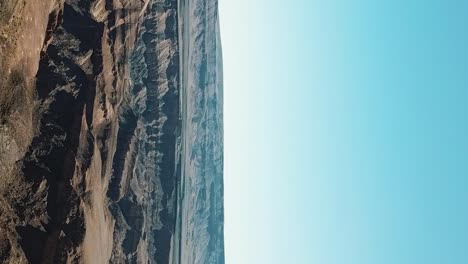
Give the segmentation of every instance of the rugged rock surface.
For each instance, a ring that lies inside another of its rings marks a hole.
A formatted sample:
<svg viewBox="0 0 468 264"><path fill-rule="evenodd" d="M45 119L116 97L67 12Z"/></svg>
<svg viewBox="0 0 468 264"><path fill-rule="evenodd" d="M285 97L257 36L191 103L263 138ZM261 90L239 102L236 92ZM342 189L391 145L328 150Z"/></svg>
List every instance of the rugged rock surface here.
<svg viewBox="0 0 468 264"><path fill-rule="evenodd" d="M36 1L0 0L0 70L3 74L0 86L0 263L224 263L223 228L222 132L222 83L221 54L216 0L58 0Z"/></svg>

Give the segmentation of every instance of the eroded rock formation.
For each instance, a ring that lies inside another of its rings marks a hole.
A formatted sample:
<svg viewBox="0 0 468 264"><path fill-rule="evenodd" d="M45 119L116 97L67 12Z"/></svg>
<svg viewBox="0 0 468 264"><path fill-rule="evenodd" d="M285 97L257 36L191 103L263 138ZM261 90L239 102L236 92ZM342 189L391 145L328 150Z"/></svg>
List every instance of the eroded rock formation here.
<svg viewBox="0 0 468 264"><path fill-rule="evenodd" d="M3 74L0 83L0 212L0 263L224 263L223 227L222 134L222 76L217 5L216 0L65 0L32 1L0 0L0 70Z"/></svg>

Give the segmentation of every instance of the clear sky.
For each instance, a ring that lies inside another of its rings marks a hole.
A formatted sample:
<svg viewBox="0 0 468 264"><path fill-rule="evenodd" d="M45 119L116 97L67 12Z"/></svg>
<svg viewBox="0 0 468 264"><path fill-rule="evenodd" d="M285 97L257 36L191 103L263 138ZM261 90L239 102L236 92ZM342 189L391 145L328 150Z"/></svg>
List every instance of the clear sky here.
<svg viewBox="0 0 468 264"><path fill-rule="evenodd" d="M227 264L464 264L468 262L468 1L442 0L437 1L399 0L386 1L370 0L219 0L224 60L225 98L225 231Z"/></svg>

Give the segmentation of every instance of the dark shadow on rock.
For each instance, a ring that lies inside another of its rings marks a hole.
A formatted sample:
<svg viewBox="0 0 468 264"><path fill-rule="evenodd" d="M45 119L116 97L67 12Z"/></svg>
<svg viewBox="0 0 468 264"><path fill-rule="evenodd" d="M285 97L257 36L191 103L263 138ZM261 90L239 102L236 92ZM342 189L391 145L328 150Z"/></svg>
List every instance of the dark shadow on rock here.
<svg viewBox="0 0 468 264"><path fill-rule="evenodd" d="M46 232L44 232L32 226L28 225L26 226L18 226L17 231L20 236L19 244L25 253L27 260L32 264L40 263L43 255L44 247L47 236Z"/></svg>

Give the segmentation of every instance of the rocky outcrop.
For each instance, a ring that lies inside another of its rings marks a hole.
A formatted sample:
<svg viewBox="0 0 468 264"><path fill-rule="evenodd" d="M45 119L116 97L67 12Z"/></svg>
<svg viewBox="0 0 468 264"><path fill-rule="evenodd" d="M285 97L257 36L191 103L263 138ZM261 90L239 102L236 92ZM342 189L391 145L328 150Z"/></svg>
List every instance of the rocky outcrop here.
<svg viewBox="0 0 468 264"><path fill-rule="evenodd" d="M0 81L0 173L4 176L0 183L0 263L224 263L223 227L222 136L222 77L220 43L216 1L138 0L52 0L39 3L1 0L2 19L11 23L0 27L0 69L7 76Z"/></svg>

